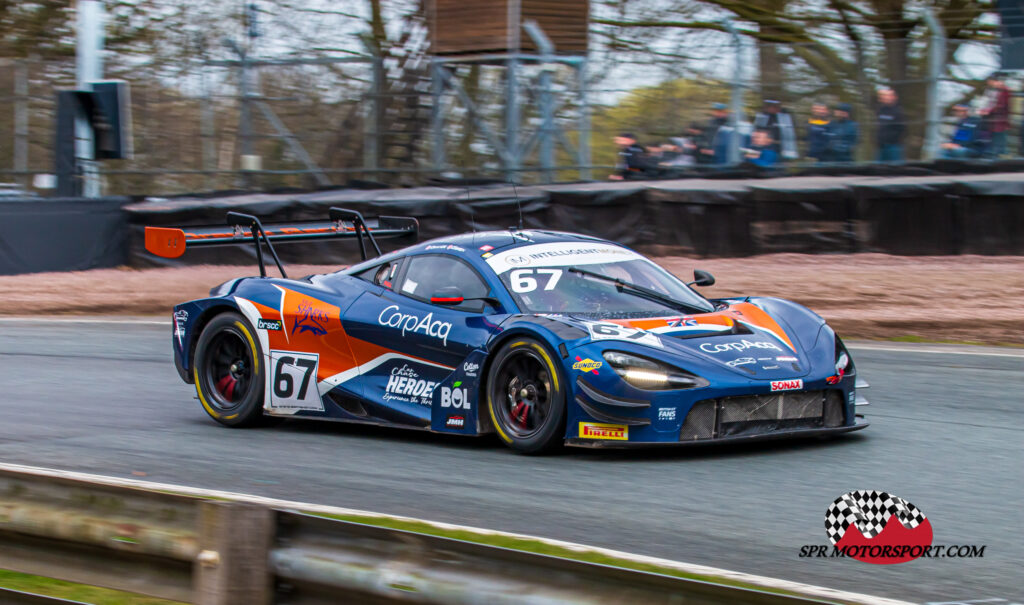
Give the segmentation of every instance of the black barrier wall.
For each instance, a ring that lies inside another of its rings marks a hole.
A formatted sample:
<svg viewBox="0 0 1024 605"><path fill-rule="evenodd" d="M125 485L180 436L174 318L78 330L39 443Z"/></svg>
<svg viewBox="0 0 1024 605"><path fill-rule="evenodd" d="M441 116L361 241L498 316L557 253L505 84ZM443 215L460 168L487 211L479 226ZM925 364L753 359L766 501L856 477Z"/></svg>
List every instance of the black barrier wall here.
<svg viewBox="0 0 1024 605"><path fill-rule="evenodd" d="M783 252L814 253L878 252L903 255L946 255L955 254L1024 255L1024 173L921 177L819 176L737 180L695 179L550 185L513 188L505 185L472 188L440 187L394 190L343 190L296 194L239 194L209 199L188 198L142 202L125 207L131 224L130 262L137 266L189 263L252 263L255 255L251 246L197 249L174 261L152 257L143 248L143 226L190 226L222 224L227 210L256 214L266 222L324 219L330 206L350 207L367 215L409 215L420 220L422 240L474 230L503 229L521 224L528 229L544 228L576 232L614 240L650 253L713 257L730 257ZM342 264L358 260L357 248L349 242L283 244L278 248L284 262Z"/></svg>
<svg viewBox="0 0 1024 605"><path fill-rule="evenodd" d="M5 275L52 271L67 271L120 266L128 263L129 235L127 215L121 208L130 201L126 198L75 199L57 199L34 198L30 199L0 199L0 275Z"/></svg>

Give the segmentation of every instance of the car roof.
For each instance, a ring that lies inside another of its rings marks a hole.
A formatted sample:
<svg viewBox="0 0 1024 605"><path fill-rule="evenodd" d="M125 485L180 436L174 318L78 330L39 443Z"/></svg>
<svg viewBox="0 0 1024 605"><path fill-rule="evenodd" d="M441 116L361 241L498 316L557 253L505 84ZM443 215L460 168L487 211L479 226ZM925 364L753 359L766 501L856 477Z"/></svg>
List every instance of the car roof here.
<svg viewBox="0 0 1024 605"><path fill-rule="evenodd" d="M342 273L355 273L380 262L387 262L395 258L427 252L436 253L447 253L464 259L475 265L483 261L482 254L495 253L529 245L565 242L599 242L619 246L620 244L599 238L580 234L547 230L525 229L514 229L472 232L435 238L361 262L342 271Z"/></svg>
<svg viewBox="0 0 1024 605"><path fill-rule="evenodd" d="M481 251L503 251L529 245L562 242L576 242L580 241L614 243L599 238L578 234L548 230L518 229L508 229L510 230L473 232L441 237L416 244L405 249L405 253L414 253L422 251L439 249L438 245L451 245L461 247L478 258ZM449 249L448 251L458 254L459 250Z"/></svg>

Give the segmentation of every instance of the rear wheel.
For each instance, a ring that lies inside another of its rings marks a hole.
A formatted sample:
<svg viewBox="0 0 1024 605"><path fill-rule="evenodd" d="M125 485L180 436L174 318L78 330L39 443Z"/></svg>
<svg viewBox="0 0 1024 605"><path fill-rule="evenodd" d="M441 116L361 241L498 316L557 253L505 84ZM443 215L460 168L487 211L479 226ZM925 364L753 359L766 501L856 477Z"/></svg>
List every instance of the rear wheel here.
<svg viewBox="0 0 1024 605"><path fill-rule="evenodd" d="M514 338L502 346L496 354L487 377L487 402L492 422L500 438L511 448L524 453L538 453L549 450L563 441L566 409L565 398L565 382L548 349L536 340L528 338Z"/></svg>
<svg viewBox="0 0 1024 605"><path fill-rule="evenodd" d="M193 362L194 380L200 402L207 413L217 421L227 426L238 427L255 425L261 421L264 389L262 355L258 341L254 337L255 332L241 314L226 312L215 317L204 328L199 338Z"/></svg>

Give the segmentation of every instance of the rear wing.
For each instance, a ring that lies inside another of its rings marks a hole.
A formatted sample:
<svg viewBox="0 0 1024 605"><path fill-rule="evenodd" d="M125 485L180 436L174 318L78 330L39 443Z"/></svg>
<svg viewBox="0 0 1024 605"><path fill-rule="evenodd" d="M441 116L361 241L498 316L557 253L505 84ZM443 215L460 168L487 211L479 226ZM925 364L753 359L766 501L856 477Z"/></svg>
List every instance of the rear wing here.
<svg viewBox="0 0 1024 605"><path fill-rule="evenodd" d="M367 260L367 239L378 257L382 254L376 239L417 238L419 226L417 219L410 217L381 216L375 219L366 219L357 211L332 207L329 211L329 221L314 221L272 224L264 227L257 217L235 212L227 212L226 222L229 228L215 226L179 228L145 227L145 249L153 254L165 258L177 258L183 255L187 247L233 245L251 242L255 244L261 276L267 275L261 246L264 241L282 276L286 277L283 267L271 243L323 239L358 239L362 259Z"/></svg>

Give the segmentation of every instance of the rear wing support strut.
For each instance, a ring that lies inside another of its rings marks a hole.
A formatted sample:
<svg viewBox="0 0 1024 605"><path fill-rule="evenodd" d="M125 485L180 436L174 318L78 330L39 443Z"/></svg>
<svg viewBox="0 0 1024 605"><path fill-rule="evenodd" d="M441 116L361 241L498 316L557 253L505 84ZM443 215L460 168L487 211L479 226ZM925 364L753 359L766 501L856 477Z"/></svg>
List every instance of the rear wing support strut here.
<svg viewBox="0 0 1024 605"><path fill-rule="evenodd" d="M272 243L319 239L358 239L362 261L368 258L366 239L377 256L382 256L382 251L376 240L380 238L417 238L419 226L417 219L409 217L381 216L368 220L357 211L333 207L329 211L329 221L311 221L264 225L256 216L235 212L228 212L226 218L231 230L227 230L223 227L191 227L185 228L145 227L145 247L150 253L167 258L177 258L183 255L187 246L235 245L251 241L255 246L261 277L267 277L262 244L265 243L283 278L287 275Z"/></svg>
<svg viewBox="0 0 1024 605"><path fill-rule="evenodd" d="M365 261L367 258L363 237L364 232L373 246L377 256L381 256L382 252L375 239L372 233L367 226L363 216L357 211L335 207L329 208L329 218L337 223L338 229L342 228L342 221L349 217L353 223L360 247L361 259Z"/></svg>
<svg viewBox="0 0 1024 605"><path fill-rule="evenodd" d="M227 213L227 220L228 224L234 227L236 236L244 236L242 229L244 227L249 227L255 247L257 256L257 261L260 268L260 277L267 277L262 251L261 240L261 236L266 243L268 248L283 278L287 279L286 272L261 223L257 217L231 211Z"/></svg>

